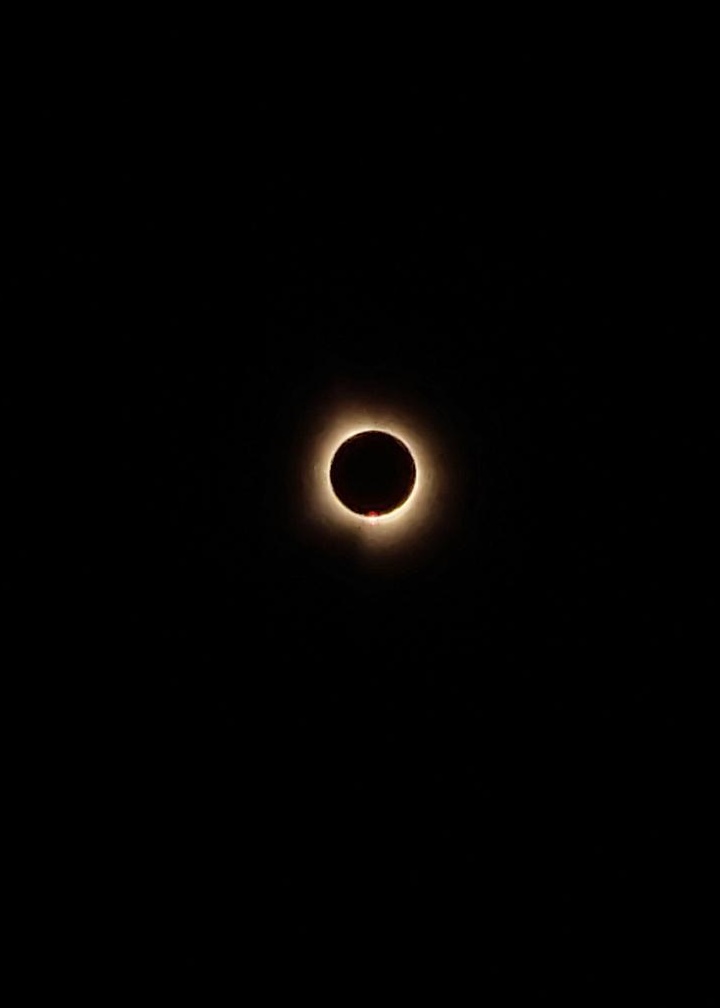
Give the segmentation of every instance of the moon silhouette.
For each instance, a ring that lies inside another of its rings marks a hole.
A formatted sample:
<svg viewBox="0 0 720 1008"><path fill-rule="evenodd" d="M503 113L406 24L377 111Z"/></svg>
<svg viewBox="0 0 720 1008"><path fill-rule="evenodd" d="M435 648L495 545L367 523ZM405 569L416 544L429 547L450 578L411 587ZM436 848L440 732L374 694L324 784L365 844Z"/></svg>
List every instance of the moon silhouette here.
<svg viewBox="0 0 720 1008"><path fill-rule="evenodd" d="M362 381L357 388L348 383L309 404L307 424L298 427L296 445L291 453L292 521L295 531L319 556L343 566L346 562L378 577L398 578L403 572L419 569L449 545L461 504L468 467L462 464L454 432L441 411L402 389L368 388Z"/></svg>
<svg viewBox="0 0 720 1008"><path fill-rule="evenodd" d="M368 430L356 434L343 442L336 451L330 467L330 481L336 497L350 511L373 519L393 512L409 498L414 489L416 478L415 460L406 445L390 433L378 430Z"/></svg>

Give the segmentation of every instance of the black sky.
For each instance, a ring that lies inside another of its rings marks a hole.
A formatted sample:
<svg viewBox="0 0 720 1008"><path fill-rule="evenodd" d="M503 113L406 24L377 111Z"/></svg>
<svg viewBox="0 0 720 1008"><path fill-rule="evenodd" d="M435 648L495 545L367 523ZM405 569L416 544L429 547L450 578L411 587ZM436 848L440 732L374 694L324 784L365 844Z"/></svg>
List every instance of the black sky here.
<svg viewBox="0 0 720 1008"><path fill-rule="evenodd" d="M110 481L89 521L104 584L95 661L115 700L96 719L99 734L120 709L126 721L106 779L118 806L120 869L156 908L171 908L178 934L167 953L173 961L198 962L205 941L197 914L211 914L214 952L232 939L236 914L255 916L257 934L305 935L310 923L358 906L358 917L453 900L493 949L507 954L520 931L540 929L561 945L587 917L629 949L638 917L663 921L682 886L665 868L679 818L702 837L698 774L710 747L694 706L706 683L698 634L710 605L694 566L703 544L686 498L702 499L707 380L694 363L708 338L698 296L706 282L702 187L690 187L662 127L667 113L638 106L609 114L600 95L569 95L552 107L528 94L433 96L408 88L389 100L285 94L244 100L236 115L193 101L152 103L139 117L119 100L100 108L105 127L76 160L76 135L57 110L48 112L66 162L45 194L41 259L32 287L64 321L69 355L97 412L113 404L113 435L95 440L85 476L109 462ZM418 569L376 581L340 549L310 547L296 532L290 472L304 431L342 384L410 395L448 432L464 464L465 493L451 539Z"/></svg>

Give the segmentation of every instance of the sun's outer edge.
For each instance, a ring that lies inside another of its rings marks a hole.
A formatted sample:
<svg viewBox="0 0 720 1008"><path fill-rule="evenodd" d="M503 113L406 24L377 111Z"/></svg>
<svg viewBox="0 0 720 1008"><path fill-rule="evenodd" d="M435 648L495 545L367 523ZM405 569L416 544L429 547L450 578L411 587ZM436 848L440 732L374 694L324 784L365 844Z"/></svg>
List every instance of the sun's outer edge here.
<svg viewBox="0 0 720 1008"><path fill-rule="evenodd" d="M330 522L340 528L362 534L369 546L398 545L421 531L431 517L431 499L437 488L437 477L432 438L424 434L420 425L413 424L412 430L408 421L390 415L388 410L368 410L360 408L341 410L335 420L326 422L318 433L312 453L314 457L314 480L311 495L313 514L323 522ZM415 465L415 484L408 498L394 511L375 517L357 514L346 507L335 495L330 478L332 460L340 445L355 435L367 431L378 431L395 437L409 450Z"/></svg>
<svg viewBox="0 0 720 1008"><path fill-rule="evenodd" d="M394 431L387 428L377 427L366 428L366 426L342 438L331 452L327 464L327 477L328 491L344 512L348 512L351 516L375 527L398 515L407 508L416 492L420 481L420 469L416 455L405 438L401 437ZM414 483L408 497L396 508L383 514L371 514L365 515L353 511L340 501L333 488L330 476L333 460L340 447L355 436L362 433L381 433L389 435L399 442L409 453L413 462L415 473Z"/></svg>

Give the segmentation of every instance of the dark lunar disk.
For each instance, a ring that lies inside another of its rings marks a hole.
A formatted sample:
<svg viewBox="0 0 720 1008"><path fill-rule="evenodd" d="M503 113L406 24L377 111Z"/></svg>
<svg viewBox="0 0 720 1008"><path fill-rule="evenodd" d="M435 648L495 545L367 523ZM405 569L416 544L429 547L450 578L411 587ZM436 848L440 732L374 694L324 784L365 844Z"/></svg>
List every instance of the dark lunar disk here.
<svg viewBox="0 0 720 1008"><path fill-rule="evenodd" d="M364 515L374 514L383 515L397 509L411 494L416 478L416 468L413 458L406 446L392 435L378 431L367 431L358 434L343 443L338 449L331 464L330 477L333 490L340 501L353 512Z"/></svg>

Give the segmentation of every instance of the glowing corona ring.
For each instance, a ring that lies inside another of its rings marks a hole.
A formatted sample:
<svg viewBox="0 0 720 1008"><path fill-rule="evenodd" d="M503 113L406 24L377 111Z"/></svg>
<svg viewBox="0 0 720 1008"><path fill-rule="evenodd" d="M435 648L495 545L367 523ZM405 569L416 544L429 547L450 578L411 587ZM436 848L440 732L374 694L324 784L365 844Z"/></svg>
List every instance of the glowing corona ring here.
<svg viewBox="0 0 720 1008"><path fill-rule="evenodd" d="M351 403L344 397L324 412L318 411L314 418L314 426L301 453L303 520L322 534L346 536L371 553L402 549L406 551L428 546L439 524L447 519L450 476L446 443L433 425L423 422L421 410L412 406L369 402ZM381 432L392 436L408 449L415 466L415 481L407 498L394 510L378 514L360 514L353 511L337 497L331 481L332 462L339 448L354 436L366 432Z"/></svg>
<svg viewBox="0 0 720 1008"><path fill-rule="evenodd" d="M416 467L410 451L403 441L388 430L364 430L344 441L333 457L328 473L332 490L343 506L353 513L374 524L402 510L408 503L414 491L416 478ZM368 443L370 453L375 453L375 464L378 464L377 452L379 447L379 466L385 466L384 479L388 478L387 466L394 467L394 473L389 486L381 481L380 490L375 483L374 492L365 487L358 492L357 480L352 480L348 489L348 465L352 474L352 461L348 464L348 454L357 464L358 454L361 461L364 453L367 459Z"/></svg>

